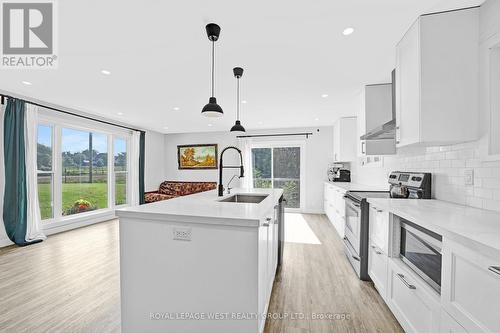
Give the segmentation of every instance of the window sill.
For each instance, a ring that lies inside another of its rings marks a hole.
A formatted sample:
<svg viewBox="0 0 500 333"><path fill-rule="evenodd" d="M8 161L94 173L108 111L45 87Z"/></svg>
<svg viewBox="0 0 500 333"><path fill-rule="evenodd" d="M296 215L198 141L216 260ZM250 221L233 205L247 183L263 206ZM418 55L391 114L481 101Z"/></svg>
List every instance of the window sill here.
<svg viewBox="0 0 500 333"><path fill-rule="evenodd" d="M113 209L108 208L96 211L89 212L77 214L70 216L66 216L56 219L46 221L42 221L42 228L44 232L48 235L57 233L73 229L109 220L116 218L115 214Z"/></svg>

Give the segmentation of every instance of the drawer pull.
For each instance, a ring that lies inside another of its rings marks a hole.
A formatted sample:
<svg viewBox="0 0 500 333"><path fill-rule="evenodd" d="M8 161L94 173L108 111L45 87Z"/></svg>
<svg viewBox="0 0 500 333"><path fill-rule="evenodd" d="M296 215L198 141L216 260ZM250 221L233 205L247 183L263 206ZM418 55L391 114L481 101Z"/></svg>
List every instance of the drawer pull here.
<svg viewBox="0 0 500 333"><path fill-rule="evenodd" d="M500 266L492 266L488 267L488 270L496 274L500 275Z"/></svg>
<svg viewBox="0 0 500 333"><path fill-rule="evenodd" d="M400 273L397 273L397 275L403 283L404 285L410 289L415 289L417 288L413 285L407 282L404 275Z"/></svg>
<svg viewBox="0 0 500 333"><path fill-rule="evenodd" d="M375 207L371 207L372 209L379 213L382 213L383 211Z"/></svg>

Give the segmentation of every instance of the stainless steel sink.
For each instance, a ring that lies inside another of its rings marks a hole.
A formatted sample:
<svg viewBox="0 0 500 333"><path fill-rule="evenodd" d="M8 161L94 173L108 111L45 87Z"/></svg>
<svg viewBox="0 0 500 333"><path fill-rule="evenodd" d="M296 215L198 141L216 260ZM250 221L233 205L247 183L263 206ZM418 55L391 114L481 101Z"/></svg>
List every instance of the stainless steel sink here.
<svg viewBox="0 0 500 333"><path fill-rule="evenodd" d="M259 203L263 201L268 195L263 195L243 194L236 194L218 201L223 202L244 203Z"/></svg>

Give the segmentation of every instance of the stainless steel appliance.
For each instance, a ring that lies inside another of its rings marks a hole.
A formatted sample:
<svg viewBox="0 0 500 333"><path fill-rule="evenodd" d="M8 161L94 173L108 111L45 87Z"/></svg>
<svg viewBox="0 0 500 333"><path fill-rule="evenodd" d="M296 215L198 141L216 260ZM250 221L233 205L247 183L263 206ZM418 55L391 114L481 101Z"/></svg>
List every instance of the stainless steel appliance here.
<svg viewBox="0 0 500 333"><path fill-rule="evenodd" d="M344 197L346 210L344 246L345 253L352 266L361 280L370 280L368 273L368 248L369 226L369 204L366 199L369 198L391 198L414 199L431 199L431 173L421 173L403 172L395 171L390 174L388 182L391 184L390 191L348 191Z"/></svg>
<svg viewBox="0 0 500 333"><path fill-rule="evenodd" d="M442 257L441 253L442 243L442 236L412 223L404 219L400 218L400 258L414 271L435 290L440 294L441 286L441 277Z"/></svg>
<svg viewBox="0 0 500 333"><path fill-rule="evenodd" d="M350 182L350 171L346 169L344 169L344 165L340 163L334 163L329 166L327 173L328 179L328 180L332 182Z"/></svg>

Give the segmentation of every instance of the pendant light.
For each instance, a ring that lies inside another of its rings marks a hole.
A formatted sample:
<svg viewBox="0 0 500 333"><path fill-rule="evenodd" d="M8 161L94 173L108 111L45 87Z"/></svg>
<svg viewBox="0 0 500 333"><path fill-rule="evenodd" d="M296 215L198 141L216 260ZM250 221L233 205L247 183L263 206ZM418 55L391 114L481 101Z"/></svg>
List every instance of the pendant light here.
<svg viewBox="0 0 500 333"><path fill-rule="evenodd" d="M204 116L211 117L219 117L223 116L223 111L221 107L217 103L216 99L214 95L214 78L215 56L215 43L219 37L221 28L215 23L211 23L206 26L206 30L208 38L212 43L212 56L211 79L211 84L212 82L211 91L212 93L209 99L209 103L204 106L201 112Z"/></svg>
<svg viewBox="0 0 500 333"><path fill-rule="evenodd" d="M245 132L245 128L241 125L240 118L240 96L239 81L243 74L243 68L238 67L234 67L233 70L234 75L237 80L237 118L235 124L230 130L232 132L238 131L241 132Z"/></svg>

